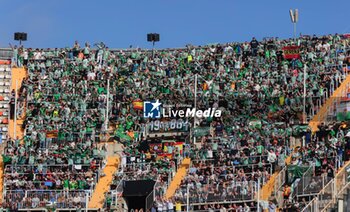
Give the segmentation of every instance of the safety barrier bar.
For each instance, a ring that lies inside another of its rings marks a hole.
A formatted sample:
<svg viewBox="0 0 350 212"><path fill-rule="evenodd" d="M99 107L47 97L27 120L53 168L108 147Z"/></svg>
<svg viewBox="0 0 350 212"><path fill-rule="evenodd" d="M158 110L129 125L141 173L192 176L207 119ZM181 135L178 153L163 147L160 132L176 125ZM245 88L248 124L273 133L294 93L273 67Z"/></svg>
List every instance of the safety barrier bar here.
<svg viewBox="0 0 350 212"><path fill-rule="evenodd" d="M318 201L317 197L313 199L303 208L304 209L300 212L319 212Z"/></svg>
<svg viewBox="0 0 350 212"><path fill-rule="evenodd" d="M155 199L154 196L155 198L155 192L156 191L152 190L145 199L145 205L146 211L151 209L151 208L153 205L153 203Z"/></svg>
<svg viewBox="0 0 350 212"><path fill-rule="evenodd" d="M269 163L265 163L261 165L260 164L256 164L242 165L231 165L232 169L233 167L233 170L237 170L246 168L253 169L253 167L255 167L257 168L253 170L257 170L262 168L266 168L267 171L269 171L270 177L273 173L273 164ZM213 165L209 167L213 168L211 169L222 168L226 168L231 166L218 166ZM254 174L254 172L249 173L245 172L245 175ZM201 167L201 169L205 169L207 167ZM237 176L238 174L233 173L234 176ZM191 165L190 168L194 167L195 166ZM199 169L199 167L195 167L198 169Z"/></svg>
<svg viewBox="0 0 350 212"><path fill-rule="evenodd" d="M5 192L4 200L4 204L12 206L13 205L20 209L27 208L41 208L45 207L66 208L75 208L79 206L81 208L85 208L92 194L91 190L78 190L74 191L52 190L9 190Z"/></svg>
<svg viewBox="0 0 350 212"><path fill-rule="evenodd" d="M349 90L349 85L345 85L345 89L344 87L340 92L340 96L336 96L336 97L331 99L332 102L331 103L330 107L327 108L327 113L322 115L321 117L317 117L318 119L318 121L334 121L335 117L336 119L336 114L335 114L337 106L340 104L342 96L343 97L347 97L347 94ZM346 77L347 76L349 75L349 68L344 64L342 68L345 72L342 79L340 79L341 81L338 86L338 80L334 80L336 81L335 85L333 84L332 86L336 86L330 89L333 90L333 93L331 93L331 95L333 94L336 88L337 89L339 87Z"/></svg>
<svg viewBox="0 0 350 212"><path fill-rule="evenodd" d="M20 177L33 175L33 179L31 180L26 180L26 182L30 182L29 181L33 182L35 188L37 186L41 187L36 189L42 189L41 186L46 186L51 187L45 184L51 181L52 185L56 183L56 182L57 181L49 179L45 180L37 180L36 177L37 175L41 175L45 177L49 175L51 176L51 178L57 179L57 177L65 178L63 179L68 179L68 177L67 173L59 173L41 174L21 173L16 173L16 176L19 175ZM69 173L69 175L72 175L76 177L83 177L86 183L86 186L88 186L90 190L94 190L94 189L97 184L99 178L99 174L97 173L92 173L93 177L93 185L84 178L88 176L85 176L86 172L82 172L78 173ZM5 173L4 176L4 190L12 190L11 186L16 183L9 184L11 183L7 182L9 181L8 177L15 177L15 176L11 176L12 174ZM63 183L58 186L64 188L63 182L60 183Z"/></svg>
<svg viewBox="0 0 350 212"><path fill-rule="evenodd" d="M214 162L215 164L215 159L207 158L205 159L195 159L191 161L191 166L194 163L210 163L211 166ZM246 156L248 160L249 159L255 159L257 161L262 161L263 159L267 159L268 157L268 155L255 155L253 156ZM227 149L223 150L220 150L220 152L223 152L229 154L231 153L231 150ZM232 159L227 159L230 161L232 161ZM239 159L242 159L242 157L239 157ZM250 165L255 165L253 164L247 164ZM241 165L236 165L239 166ZM260 160L257 160L258 159Z"/></svg>
<svg viewBox="0 0 350 212"><path fill-rule="evenodd" d="M342 166L343 161L341 156L340 155L336 155L334 156L324 156L320 158L320 160L327 159L327 161L331 161L334 162L334 167L336 172L339 168L343 167ZM313 162L314 158L309 155L305 155L301 157L301 159L306 161L311 164L314 163ZM312 171L310 169L311 167L315 168L314 165L311 165L309 169L308 170L308 171Z"/></svg>
<svg viewBox="0 0 350 212"><path fill-rule="evenodd" d="M257 190L257 183L252 181L249 182L237 183L231 188L228 185L227 192L223 192L222 189L226 189L221 186L214 186L210 188L213 190L207 188L204 190L194 185L194 187L189 189L183 188L178 189L175 194L175 197L181 201L182 205L186 205L187 198L188 196L190 205L202 205L214 202L218 204L229 203L235 203L250 202L256 200ZM232 189L236 189L235 194L231 193ZM186 192L189 191L189 194Z"/></svg>
<svg viewBox="0 0 350 212"><path fill-rule="evenodd" d="M150 179L155 180L161 175L165 174L170 175L168 174L172 173L171 171L167 171L155 173L152 176L150 172L145 172L141 174L139 172L138 175L135 175L136 173L132 171L133 172L126 172L122 173L124 174L123 180L128 181L139 180L143 180ZM168 180L168 176L166 177Z"/></svg>
<svg viewBox="0 0 350 212"><path fill-rule="evenodd" d="M301 178L294 191L295 195L295 196L299 197L304 196L311 196L316 194L326 186L332 179L326 175L322 175L320 176L310 176Z"/></svg>
<svg viewBox="0 0 350 212"><path fill-rule="evenodd" d="M37 170L39 166L41 166L43 170L43 173L45 173L45 170L50 169L54 169L63 170L63 168L67 168L67 169L71 168L71 171L77 171L76 166L80 166L82 168L88 167L89 169L91 166L91 164L76 164L70 165L66 164L58 165L43 165L39 164L33 165L19 165L16 164L12 165L6 165L5 167L5 171L10 170L12 171L9 173L16 173L21 172L25 173L25 171L33 171ZM99 162L101 163L93 165L95 168L100 169L102 166L102 161Z"/></svg>
<svg viewBox="0 0 350 212"><path fill-rule="evenodd" d="M193 212L209 212L207 211L216 212L220 212L223 210L221 209L216 209L211 207L210 210L206 209L197 209L199 210L193 209L191 207L190 211ZM257 211L257 207L253 207L248 205L248 208L250 209L245 209L243 206L243 211ZM214 202L209 204L215 205L219 204L223 204L224 203ZM231 204L233 203L227 203L227 205ZM250 202L248 201L249 202L244 202L246 203Z"/></svg>
<svg viewBox="0 0 350 212"><path fill-rule="evenodd" d="M324 94L321 98L321 101L317 100L317 104L316 110L314 107L313 109L313 113L316 114L329 98L329 97L333 95L334 91L339 87L349 73L349 69L348 69L347 65L343 64L342 69L346 71L345 72L337 81L332 78L331 86L329 92L327 88L323 88L325 89ZM333 121L328 119L330 115L331 116L334 117L333 112L339 104L340 100L341 97L345 97L349 87L347 84L346 89L341 90L341 96L334 98L331 99L331 106L327 109L327 113L319 115L315 118L319 119L316 121L324 121L328 122L329 121ZM337 66L339 65L334 65Z"/></svg>
<svg viewBox="0 0 350 212"><path fill-rule="evenodd" d="M150 170L156 165L160 165L160 163L156 162L130 162L132 163L124 164L123 165L123 170L127 169L128 170L138 170L136 169L146 170L144 169ZM171 164L171 162L168 163ZM154 155L156 155L155 153Z"/></svg>
<svg viewBox="0 0 350 212"><path fill-rule="evenodd" d="M106 195L110 195L112 200L110 206L112 206L116 207L118 204L118 200L122 195L123 192L124 178L126 176L122 175L123 176L119 179L118 179L116 183L115 183L113 179L112 185L113 184L116 184L116 187L114 189L110 189L110 191L108 191ZM106 197L105 201L105 205L107 205L107 203L108 199Z"/></svg>
<svg viewBox="0 0 350 212"><path fill-rule="evenodd" d="M276 177L276 178L274 186L274 196L277 197L278 195L278 191L282 188L285 183L286 179L286 176L287 166L283 166L285 167L280 171L279 172L277 176Z"/></svg>
<svg viewBox="0 0 350 212"><path fill-rule="evenodd" d="M121 194L122 196L123 190L123 179L122 179L117 186L116 190L117 194L117 197L119 197ZM118 198L117 198L116 199L115 205L117 205L118 201Z"/></svg>
<svg viewBox="0 0 350 212"><path fill-rule="evenodd" d="M147 158L142 157L144 156L152 156L155 158L163 155L167 155L167 153L160 152L158 153L150 153L146 154L146 152L144 155L140 153L133 153L129 155L126 155L122 152L124 151L118 151L118 153L121 153L125 155L120 156L125 159L128 159L130 162L126 164L124 164L124 166L129 165L149 165L153 163L157 163L156 161L146 162L145 162ZM172 157L173 158L178 158L174 156L175 152L173 152ZM133 158L132 160L131 162L131 158Z"/></svg>
<svg viewBox="0 0 350 212"><path fill-rule="evenodd" d="M301 178L301 182L302 190L303 192L305 188L309 185L311 181L310 176L311 178L314 174L315 170L315 166L313 165L311 165L303 174Z"/></svg>
<svg viewBox="0 0 350 212"><path fill-rule="evenodd" d="M310 203L303 208L302 212L312 212L327 211L332 205L336 203L337 200L340 196L346 189L350 187L349 177L350 167L350 162L348 162L331 181L322 189Z"/></svg>

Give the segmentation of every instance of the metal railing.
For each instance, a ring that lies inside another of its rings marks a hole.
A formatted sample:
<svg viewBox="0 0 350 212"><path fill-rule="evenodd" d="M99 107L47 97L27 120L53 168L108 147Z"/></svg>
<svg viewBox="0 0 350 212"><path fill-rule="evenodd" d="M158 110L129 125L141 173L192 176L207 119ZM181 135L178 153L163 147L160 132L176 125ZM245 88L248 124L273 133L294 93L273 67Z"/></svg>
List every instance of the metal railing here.
<svg viewBox="0 0 350 212"><path fill-rule="evenodd" d="M24 176L25 178L25 186L28 182L32 182L33 186L31 189L39 189L37 190L45 189L45 187L48 187L48 190L53 189L64 189L63 180L64 179L68 179L69 177L68 176L76 178L82 177L83 178L85 183L86 183L83 189L94 190L99 178L99 174L97 173L92 173L92 181L85 180L86 177L88 177L86 172L81 172L79 173L66 173L58 173L42 174L20 173L16 173L16 175L12 176L12 174L6 173L4 175L4 190L12 190L16 189L17 190L19 189L18 182L15 183L12 179L15 178L20 177L18 178L23 179ZM56 180L60 179L61 183L60 185L56 184ZM29 177L32 177L32 180L28 180ZM21 188L25 187L22 184ZM18 180L19 181L24 181L22 180ZM11 179L8 178L13 178ZM10 181L11 183L8 182Z"/></svg>
<svg viewBox="0 0 350 212"><path fill-rule="evenodd" d="M295 191L294 191L296 196L298 197L301 196L309 196L317 194L321 190L333 179L329 177L326 176L328 175L323 175L321 176L306 176L302 178L301 179L296 187Z"/></svg>
<svg viewBox="0 0 350 212"><path fill-rule="evenodd" d="M5 169L5 173L19 173L32 172L37 173L40 171L44 174L45 174L47 170L52 171L57 170L62 171L70 171L79 172L79 170L81 170L90 169L91 165L92 164L75 164L71 165L65 164L58 165L60 164L52 165L40 164L32 165L28 165L24 164L22 165L14 164L12 165L6 165L4 171ZM101 161L94 166L97 170L101 168L102 166L102 161ZM77 166L82 169L76 169L78 168Z"/></svg>
<svg viewBox="0 0 350 212"><path fill-rule="evenodd" d="M218 209L211 207L209 208L211 209L192 209L191 207L190 211L193 212L207 212L209 211L214 212L218 212L222 211L222 209ZM247 206L247 209L246 209L243 207L242 211L257 211L257 207ZM229 207L228 203L226 208ZM231 210L234 211L236 210ZM229 209L228 211L230 211ZM239 211L238 209L237 211ZM215 206L215 203L214 204Z"/></svg>
<svg viewBox="0 0 350 212"><path fill-rule="evenodd" d="M299 183L297 184L301 184L301 189L303 192L305 188L309 185L310 185L311 179L314 175L315 169L314 165L311 165L303 174L301 178Z"/></svg>
<svg viewBox="0 0 350 212"><path fill-rule="evenodd" d="M134 158L134 161L126 164L120 164L118 172L120 173L129 174L133 175L138 172L142 172L145 173L149 172L150 173L155 171L155 168L160 168L160 170L157 170L157 173L167 173L170 171L163 171L162 168L169 168L169 165L172 169L174 172L179 165L178 161L177 164L173 161L171 161L165 164L165 165L156 161L154 162L140 162L141 159L134 156L121 156L125 159L130 158ZM152 155L157 156L157 153Z"/></svg>
<svg viewBox="0 0 350 212"><path fill-rule="evenodd" d="M242 164L235 165L231 165L235 167L246 166L252 166L259 165L258 163L264 160L267 161L268 155L255 155L253 156L247 156L243 158L244 157L236 158L237 159L241 159L239 160L246 159L247 159L251 161L255 161L255 163L250 163L246 165L240 165ZM207 163L211 165L215 163L215 159L211 159L211 158L209 159L195 159L191 161L191 165L192 167L193 163ZM231 150L223 150L225 151L220 151L218 152L223 152L227 154L227 155L231 154ZM227 161L232 161L233 163L233 159L227 159ZM267 164L269 163L264 163Z"/></svg>
<svg viewBox="0 0 350 212"><path fill-rule="evenodd" d="M301 211L304 212L319 212L318 201L317 197L313 199L304 207L305 208Z"/></svg>
<svg viewBox="0 0 350 212"><path fill-rule="evenodd" d="M160 180L160 178L159 176L155 183L153 187L153 188L152 192L149 193L145 200L145 204L146 208L144 209L149 210L150 210L153 205L154 201L161 198L164 194L163 195L162 189L166 190L167 186L168 186L166 181L164 186L163 186Z"/></svg>
<svg viewBox="0 0 350 212"><path fill-rule="evenodd" d="M75 207L85 208L91 196L92 192L89 190L64 191L63 190L10 190L6 192L4 198L4 204L8 206L14 206L19 209L44 208L42 207L49 208L77 208Z"/></svg>
<svg viewBox="0 0 350 212"><path fill-rule="evenodd" d="M155 199L154 198L155 194L153 193L155 192L153 189L153 191L149 193L145 200L145 208L146 210L150 210L153 205Z"/></svg>
<svg viewBox="0 0 350 212"><path fill-rule="evenodd" d="M326 211L335 204L337 200L346 189L350 187L349 177L350 169L350 162L348 162L346 166L344 166L342 170L322 189L310 203L303 208L302 212L319 212Z"/></svg>
<svg viewBox="0 0 350 212"><path fill-rule="evenodd" d="M201 169L211 168L213 172L213 170L218 168L222 168L223 170L227 170L228 168L232 168L232 173L234 177L238 177L238 174L235 172L241 169L246 170L248 170L248 172L245 171L244 175L249 176L253 176L255 171L264 169L264 170L268 171L269 175L272 176L273 168L273 164L269 163L259 164L237 165L224 165L218 166L214 164L215 160L210 159L206 159L204 160L197 160L191 161L190 167L189 169L190 171L192 167L193 168L199 169L199 167L195 167L193 163L202 163L200 162L208 163L212 163L210 164L206 164L205 166L201 166L200 170ZM263 184L267 182L268 178L262 175L261 179L261 183Z"/></svg>
<svg viewBox="0 0 350 212"><path fill-rule="evenodd" d="M117 183L117 187L116 185L115 189L111 189L107 194L108 197L109 195L111 199L111 203L110 207L118 207L118 203L119 199L122 195L123 192L124 178L121 178ZM105 206L107 206L107 197L105 201Z"/></svg>
<svg viewBox="0 0 350 212"><path fill-rule="evenodd" d="M287 167L286 165L278 174L275 179L277 180L275 180L274 189L274 196L277 197L278 197L278 191L282 188L286 181L286 177Z"/></svg>
<svg viewBox="0 0 350 212"><path fill-rule="evenodd" d="M336 96L333 98L328 98L325 100L329 99L331 101L329 106L327 106L326 111L326 113L318 114L317 118L316 116L316 121L321 122L331 122L335 120L336 116L335 111L336 113L336 109L339 105L342 97L346 97L349 90L350 85L345 85L341 90L338 96ZM335 80L335 83L331 83L330 94L330 96L334 93L336 89L340 87L342 82L344 82L344 81L349 74L349 68L344 64L342 68L343 69L345 73L344 73L343 77L341 77L339 84L337 80ZM317 111L315 113L316 115L318 111L321 107L320 105Z"/></svg>
<svg viewBox="0 0 350 212"><path fill-rule="evenodd" d="M192 188L192 186L187 189L187 184L186 188L182 187L177 190L175 194L175 198L182 202L183 205L186 205L187 197L188 196L190 205L202 205L212 203L218 204L227 203L236 203L256 201L258 190L257 183L253 181L248 182L236 182L231 185L226 186L220 185L207 185L205 184L199 187L195 184ZM189 191L189 193L186 192Z"/></svg>

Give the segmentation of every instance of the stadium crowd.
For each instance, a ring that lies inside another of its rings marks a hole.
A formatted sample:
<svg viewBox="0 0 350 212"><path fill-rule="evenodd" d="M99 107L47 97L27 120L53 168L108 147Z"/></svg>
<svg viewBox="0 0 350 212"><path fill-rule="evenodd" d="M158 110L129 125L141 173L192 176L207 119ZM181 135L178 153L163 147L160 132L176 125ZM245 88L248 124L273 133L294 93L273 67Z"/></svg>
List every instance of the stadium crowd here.
<svg viewBox="0 0 350 212"><path fill-rule="evenodd" d="M284 187L284 192L289 189L291 191L284 193L285 204L284 202L285 208L297 208L302 209L308 203L307 199L308 195L311 197L321 191L321 190L330 180L334 178L337 173L337 171L343 164L343 163L349 159L349 153L350 147L348 131L349 130L348 123L342 123L338 124L332 123L327 125L321 124L318 131L313 135L306 133L305 140L305 146L300 148L296 152L292 154L292 161L290 166L306 167L303 172L302 176L293 173L289 175L289 178L285 188Z"/></svg>
<svg viewBox="0 0 350 212"><path fill-rule="evenodd" d="M342 81L347 73L343 66L349 64L348 39L336 34L320 37L306 36L293 40L266 39L258 42L254 37L251 42L220 44L198 47L189 46L183 49L168 49L151 52L138 49L113 51L100 42L94 49L87 43L82 48L77 41L72 48L58 49L37 49L14 47L14 61L19 66L25 65L28 70L28 77L24 79L18 94L20 103L27 105L23 127L26 133L24 138L18 138L8 143L4 156L6 164L11 166L6 170L5 181L7 191L4 205L14 208L12 190L18 191L17 198L24 193L22 181L14 182L15 176L33 183L24 186L38 191L39 198L44 201L45 197L39 195L39 190L59 192L57 196L66 195L64 182L69 181L68 191L94 190L89 180L92 175L95 181L105 163L106 147L99 143L106 138L108 121L116 127L111 137L124 145L124 153L128 155L141 154L141 160L133 160L132 172L137 173L136 179L146 174L163 175L162 168L139 165L150 152L139 151L150 119L143 118L142 110L133 107L133 102L159 99L164 104L173 105L178 104L193 105L196 86L197 88L196 109L214 108L223 110L221 117L197 119L195 123L196 127L209 129L202 135L196 137L196 145L187 139L188 149L177 156L184 157L189 156L193 161L188 173L175 195L173 206L177 203L186 204L187 191L189 187L192 204L199 203L205 208L214 207L221 210L241 207L243 211L249 211L257 190L258 182L262 185L268 180L272 173L284 166L284 160L293 145L291 129L294 124L302 124L306 116L303 112L303 90L306 85L306 113L312 115L318 110L320 105ZM284 59L283 47L299 46L299 56L292 59ZM313 141L303 148L301 154L312 158L314 149L325 150ZM167 162L162 167L173 169L175 160L162 158L160 162ZM64 174L54 166L66 167ZM159 199L156 204L160 205L167 200ZM198 87L193 84L198 77ZM15 170L20 166L24 166L19 171Z"/></svg>

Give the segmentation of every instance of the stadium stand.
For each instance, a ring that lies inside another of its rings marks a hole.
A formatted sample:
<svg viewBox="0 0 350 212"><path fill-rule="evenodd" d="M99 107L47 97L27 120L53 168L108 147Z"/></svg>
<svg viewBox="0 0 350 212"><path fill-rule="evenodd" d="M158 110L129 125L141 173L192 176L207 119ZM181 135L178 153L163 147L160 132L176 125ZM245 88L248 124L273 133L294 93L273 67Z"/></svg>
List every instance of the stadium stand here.
<svg viewBox="0 0 350 212"><path fill-rule="evenodd" d="M301 195L308 195L310 200L330 182L348 158L347 126L325 123L333 113L338 103L338 89L344 90L348 82L349 44L348 38L336 34L321 37L309 36L285 40L271 39L241 43L233 43L175 49L156 50L152 58L152 52L140 49L124 50L110 50L101 42L93 48L87 43L82 48L77 41L72 48L60 49L27 49L19 47L15 61L17 66L25 65L28 75L23 81L17 95L19 104L26 105L23 125L24 137L7 140L3 157L4 167L4 198L3 207L11 209L48 208L62 209L91 207L97 209L103 206L107 211L120 209L118 198L125 197L128 209L158 211L179 211L187 209L198 211L255 211L259 208L300 208L309 204ZM143 118L142 104L146 101L159 99L163 105L183 105L193 107L195 98L197 109L217 108L223 111L221 117L177 119L163 119ZM119 159L106 156L111 145L102 145L107 139L122 144L123 148ZM138 182L152 189L141 194L143 203L138 204L131 193L130 187L141 189ZM265 190L264 185L268 185L274 197L270 202L269 195L260 193ZM303 96L304 84L307 91L305 97L306 107L303 115ZM322 187L313 186L322 179ZM288 155L291 163L286 166ZM112 125L113 132L108 131Z"/></svg>
<svg viewBox="0 0 350 212"><path fill-rule="evenodd" d="M111 156L107 158L107 162L106 166L103 170L104 176L103 175L96 185L96 189L93 194L89 202L89 208L102 208L104 204L104 197L105 193L109 190L109 186L114 183L113 182L113 175L117 170L120 158L113 156Z"/></svg>
<svg viewBox="0 0 350 212"><path fill-rule="evenodd" d="M312 119L309 123L310 130L314 133L318 131L318 126L321 124L321 120L324 120L330 117L326 116L330 113L326 110L329 110L330 106L340 99L342 99L342 96L347 96L344 94L344 90L348 90L348 86L350 77L348 75L343 83L336 89L330 98L328 98L326 102ZM279 197L278 201L281 206L283 203L282 194L283 184L285 184L287 167L286 167L275 176L271 178L269 183L262 188L262 195L261 199L267 200L273 195ZM292 154L286 159L286 165L290 165L292 161ZM339 161L341 161L343 157L339 157ZM334 110L333 108L330 110ZM311 169L308 170L311 171Z"/></svg>
<svg viewBox="0 0 350 212"><path fill-rule="evenodd" d="M19 102L17 109L17 114L16 127L15 125L14 118L10 118L9 121L8 127L8 131L10 138L15 139L16 137L23 138L25 133L23 129L22 128L23 121L25 118L26 100L22 101L22 98ZM27 76L27 71L23 68L12 68L11 90L11 91L15 91L16 89L16 82L17 84L17 89L21 86L22 82ZM12 96L10 104L12 108L13 109L14 109L14 105L15 101L14 102L14 97Z"/></svg>

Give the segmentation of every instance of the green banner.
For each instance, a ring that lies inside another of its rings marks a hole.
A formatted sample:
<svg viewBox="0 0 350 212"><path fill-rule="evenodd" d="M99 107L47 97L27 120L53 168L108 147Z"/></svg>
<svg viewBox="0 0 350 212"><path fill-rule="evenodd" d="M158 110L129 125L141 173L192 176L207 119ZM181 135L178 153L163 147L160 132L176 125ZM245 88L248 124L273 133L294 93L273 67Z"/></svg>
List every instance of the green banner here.
<svg viewBox="0 0 350 212"><path fill-rule="evenodd" d="M337 116L337 121L349 121L350 119L350 112L341 112L337 113L336 118Z"/></svg>
<svg viewBox="0 0 350 212"><path fill-rule="evenodd" d="M199 137L207 135L211 134L210 133L210 127L198 127L194 129L194 136Z"/></svg>
<svg viewBox="0 0 350 212"><path fill-rule="evenodd" d="M288 183L293 183L296 178L301 178L306 171L307 171L309 167L307 166L290 165L287 167Z"/></svg>

